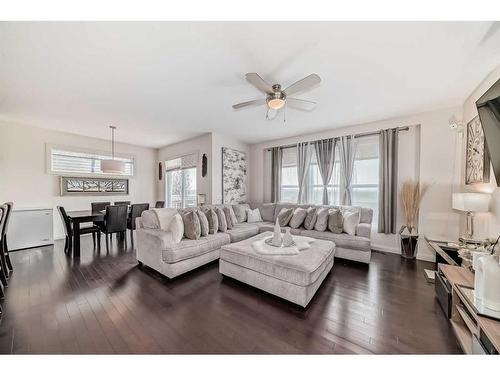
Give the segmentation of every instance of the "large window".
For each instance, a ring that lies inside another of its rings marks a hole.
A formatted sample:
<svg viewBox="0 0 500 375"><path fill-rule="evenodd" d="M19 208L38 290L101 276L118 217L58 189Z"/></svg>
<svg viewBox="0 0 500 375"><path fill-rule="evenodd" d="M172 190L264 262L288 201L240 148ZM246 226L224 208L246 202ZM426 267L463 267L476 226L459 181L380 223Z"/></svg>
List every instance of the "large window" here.
<svg viewBox="0 0 500 375"><path fill-rule="evenodd" d="M178 208L195 207L197 204L197 195L196 184L197 170L196 166L197 154L193 154L166 161L166 199L167 207L174 208Z"/></svg>
<svg viewBox="0 0 500 375"><path fill-rule="evenodd" d="M46 144L47 154L47 172L51 174L81 176L101 176L106 174L101 171L101 161L111 159L110 155L103 151L96 151L76 148L72 147ZM115 155L115 159L124 161L125 165L125 172L120 176L133 176L134 172L134 157L121 154Z"/></svg>
<svg viewBox="0 0 500 375"><path fill-rule="evenodd" d="M372 137L362 137L357 139L357 146L353 172L352 183L353 196L352 197L352 205L372 208L374 211L374 215L377 215L378 207L378 198L379 178L378 174L379 162L378 137L373 135ZM282 164L281 189L281 202L297 203L299 187L298 185L297 168L296 149L295 147L283 149ZM308 172L305 193L307 203L314 204L322 204L323 190L323 184L319 171L314 150L312 150L310 167ZM342 188L340 183L341 175L339 150L337 146L336 151L334 169L331 180L329 182L328 187L329 203L335 205L340 204L340 199L342 192Z"/></svg>

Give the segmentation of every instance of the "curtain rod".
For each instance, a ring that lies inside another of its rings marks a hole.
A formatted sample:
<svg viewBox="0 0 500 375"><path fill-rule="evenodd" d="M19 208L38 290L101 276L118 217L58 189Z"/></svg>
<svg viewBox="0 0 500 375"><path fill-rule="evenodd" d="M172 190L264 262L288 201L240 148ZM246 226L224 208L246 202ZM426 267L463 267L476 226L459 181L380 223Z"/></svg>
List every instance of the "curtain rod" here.
<svg viewBox="0 0 500 375"><path fill-rule="evenodd" d="M379 130L377 131L368 132L362 133L354 134L354 138L360 138L368 136L378 135L381 131ZM286 149L296 147L297 144L298 143L303 143L301 142L297 142L297 143L291 144L280 146L282 149ZM397 127L396 129L399 131L407 131L409 130L409 126L405 126L403 127ZM315 142L321 140L328 139L330 138L325 138L321 139L312 141L307 141L310 142ZM264 150L269 151L273 149L273 147L269 147ZM331 137L334 138L339 138L337 137Z"/></svg>

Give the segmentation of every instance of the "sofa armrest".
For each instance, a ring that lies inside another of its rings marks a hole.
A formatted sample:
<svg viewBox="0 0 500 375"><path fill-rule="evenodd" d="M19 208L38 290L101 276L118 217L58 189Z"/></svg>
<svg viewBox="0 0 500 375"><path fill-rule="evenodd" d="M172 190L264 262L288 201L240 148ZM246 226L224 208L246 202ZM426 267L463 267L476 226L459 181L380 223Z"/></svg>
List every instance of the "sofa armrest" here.
<svg viewBox="0 0 500 375"><path fill-rule="evenodd" d="M367 238L371 238L371 224L365 223L359 223L356 228L356 236L364 237Z"/></svg>
<svg viewBox="0 0 500 375"><path fill-rule="evenodd" d="M164 231L160 229L147 229L141 228L136 230L137 240L137 250L139 251L156 250L160 251L174 246L175 244L172 238L172 233L169 231Z"/></svg>

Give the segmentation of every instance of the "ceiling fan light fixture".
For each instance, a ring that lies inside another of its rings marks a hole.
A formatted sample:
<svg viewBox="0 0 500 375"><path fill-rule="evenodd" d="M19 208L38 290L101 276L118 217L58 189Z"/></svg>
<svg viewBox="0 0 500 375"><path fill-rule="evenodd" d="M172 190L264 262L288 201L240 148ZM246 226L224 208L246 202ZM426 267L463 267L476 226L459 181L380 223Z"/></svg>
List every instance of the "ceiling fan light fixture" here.
<svg viewBox="0 0 500 375"><path fill-rule="evenodd" d="M274 99L269 99L267 102L269 108L274 110L278 110L282 108L285 104L285 100L281 98L272 98Z"/></svg>

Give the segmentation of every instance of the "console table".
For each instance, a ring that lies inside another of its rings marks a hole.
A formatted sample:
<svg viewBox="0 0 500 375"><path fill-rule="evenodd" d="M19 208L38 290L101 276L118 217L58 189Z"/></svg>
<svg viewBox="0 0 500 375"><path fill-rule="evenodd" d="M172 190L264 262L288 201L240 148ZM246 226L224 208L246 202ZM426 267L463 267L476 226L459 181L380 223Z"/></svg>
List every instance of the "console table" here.
<svg viewBox="0 0 500 375"><path fill-rule="evenodd" d="M477 315L459 286L473 287L474 283L474 274L470 271L462 267L442 263L438 265L438 270L451 286L451 312L450 323L455 333L457 340L465 354L472 354L486 352L490 354L496 354L500 353L500 321Z"/></svg>

